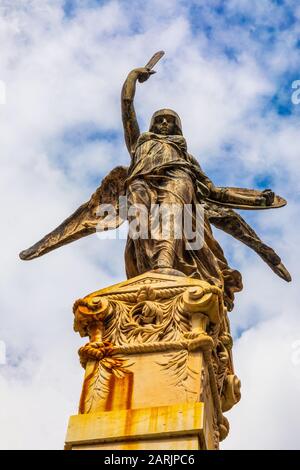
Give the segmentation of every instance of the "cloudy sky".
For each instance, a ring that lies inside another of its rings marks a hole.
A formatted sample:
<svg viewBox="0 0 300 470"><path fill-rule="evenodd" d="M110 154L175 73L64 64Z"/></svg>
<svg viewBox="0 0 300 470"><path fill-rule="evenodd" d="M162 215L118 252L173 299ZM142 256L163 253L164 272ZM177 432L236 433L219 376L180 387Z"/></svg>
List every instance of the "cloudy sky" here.
<svg viewBox="0 0 300 470"><path fill-rule="evenodd" d="M242 401L227 415L231 424L231 433L222 445L222 449L299 449L300 337L299 294L300 258L298 236L300 226L298 205L300 172L299 153L300 106L291 102L293 80L300 80L300 6L298 0L197 0L188 2L179 0L124 0L117 1L75 0L0 0L0 125L1 163L0 180L1 228L0 419L0 446L5 449L62 449L69 415L76 414L83 374L77 358L77 349L86 342L72 331L72 305L74 300L98 289L125 279L123 256L124 241L100 240L95 236L88 237L31 262L21 262L17 254L57 225L90 196L106 173L117 164L127 164L129 160L123 141L120 111L120 89L129 70L144 65L156 50L166 50L166 55L156 67L157 74L138 86L136 104L141 130L146 130L152 113L158 108L171 107L180 113L189 149L217 185L271 188L289 200L285 209L243 214L267 243L277 251L292 274L293 282L288 284L279 278L248 248L216 230L214 235L220 241L231 264L243 272L244 290L236 296L236 304L230 318L235 339L234 354L236 371L242 382Z"/></svg>

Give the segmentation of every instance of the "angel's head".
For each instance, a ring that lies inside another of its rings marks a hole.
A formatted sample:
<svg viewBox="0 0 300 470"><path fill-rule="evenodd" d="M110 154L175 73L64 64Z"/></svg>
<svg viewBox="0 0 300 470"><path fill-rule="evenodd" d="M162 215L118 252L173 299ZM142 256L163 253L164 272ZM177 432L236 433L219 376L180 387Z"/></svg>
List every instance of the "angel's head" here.
<svg viewBox="0 0 300 470"><path fill-rule="evenodd" d="M170 109L163 109L156 111L153 115L151 119L149 131L164 135L182 135L182 130L181 121L177 113Z"/></svg>

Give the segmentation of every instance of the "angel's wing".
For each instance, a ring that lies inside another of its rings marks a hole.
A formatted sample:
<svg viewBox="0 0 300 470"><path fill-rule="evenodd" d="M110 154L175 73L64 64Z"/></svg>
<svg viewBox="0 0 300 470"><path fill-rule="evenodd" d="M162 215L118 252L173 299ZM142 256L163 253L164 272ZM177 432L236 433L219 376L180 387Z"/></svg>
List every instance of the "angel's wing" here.
<svg viewBox="0 0 300 470"><path fill-rule="evenodd" d="M216 227L231 235L254 250L270 267L277 275L288 282L291 281L291 276L281 261L280 257L275 252L272 248L263 243L262 241L255 232L238 213L231 209L220 206L209 201L205 201L205 208L209 221Z"/></svg>
<svg viewBox="0 0 300 470"><path fill-rule="evenodd" d="M83 204L69 217L56 228L31 247L21 252L19 256L23 260L30 260L43 255L57 248L98 231L118 228L124 220L121 217L119 211L119 196L125 195L125 182L128 171L127 167L119 166L111 171L103 180L88 202ZM99 204L111 204L115 209L115 217L110 218L98 215Z"/></svg>

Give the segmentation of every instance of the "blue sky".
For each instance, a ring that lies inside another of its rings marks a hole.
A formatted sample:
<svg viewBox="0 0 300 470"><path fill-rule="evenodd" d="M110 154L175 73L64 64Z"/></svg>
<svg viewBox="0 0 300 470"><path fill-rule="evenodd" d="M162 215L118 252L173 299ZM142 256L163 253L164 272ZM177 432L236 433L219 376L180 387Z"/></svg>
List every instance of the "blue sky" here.
<svg viewBox="0 0 300 470"><path fill-rule="evenodd" d="M267 2L273 8L257 16L255 9L243 8L244 2L237 2L232 6L232 2L216 1L212 2L190 1L187 7L186 2L178 2L180 10L184 12L189 22L190 32L192 40L196 42L198 37L204 35L207 42L204 52L208 59L215 55L230 62L238 63L243 60L244 48L245 44L254 50L252 56L264 71L265 75L272 83L273 89L261 95L259 101L256 105L255 113L272 121L273 125L277 124L276 119L272 119L274 114L282 119L286 118L299 117L300 107L292 104L291 99L292 90L291 85L294 80L298 79L300 56L295 60L287 62L284 67L274 70L269 63L269 57L276 49L281 42L286 41L285 35L290 33L290 30L297 26L297 18L295 14L296 2L273 1ZM122 139L122 127L111 129L100 129L92 122L79 122L76 126L65 131L63 138L69 147L88 144L90 140L114 141ZM69 0L65 2L63 7L67 21L72 22L76 20L85 8L96 9L110 2L99 1L81 2ZM130 36L135 37L147 30L141 10L135 8L131 5L139 2L130 2L132 15L129 19L128 25ZM215 154L207 155L210 176L220 185L226 184L226 175L230 170L226 167L222 169L215 165ZM218 154L218 158L223 158L226 164L227 156L240 152L240 145L239 136L235 135L228 141L224 140ZM262 188L269 187L274 180L272 173L276 170L271 168L263 168L254 178L255 187ZM289 53L288 46L293 45L295 50L299 48L300 36L298 31L288 40L286 52ZM243 35L247 38L247 42L238 40L238 36L241 31ZM285 178L285 169L283 164L281 170L281 177ZM223 35L226 30L233 30L233 34ZM175 17L162 15L165 21ZM124 10L127 2L119 2ZM253 117L249 114L248 118L251 126ZM147 125L146 121L141 118L142 124ZM239 165L244 165L240 158ZM95 183L93 178L90 183ZM59 161L63 160L59 155ZM64 169L68 170L68 164Z"/></svg>
<svg viewBox="0 0 300 470"><path fill-rule="evenodd" d="M136 107L141 129L146 131L152 112L161 107L172 107L180 114L189 149L215 184L244 187L271 188L289 200L283 210L243 214L263 239L277 251L292 274L293 283L288 285L274 274L257 255L225 234L214 231L232 265L243 273L244 290L236 296L236 305L231 317L235 343L234 355L237 372L243 383L243 400L228 416L231 423L231 433L222 448L260 448L298 447L299 425L296 420L300 382L300 365L292 359L293 345L300 337L298 280L300 263L298 233L300 229L298 204L300 171L298 146L300 105L292 104L292 81L300 79L300 6L297 1L246 0L210 1L152 0L145 2L138 0L126 1L0 0L0 79L6 83L7 103L0 106L0 136L2 145L1 210L9 229L2 233L1 260L5 268L0 289L5 314L1 323L0 339L6 343L8 363L0 366L1 399L8 405L0 413L5 431L0 432L3 448L58 448L62 445L68 416L76 412L82 377L75 351L85 342L72 332L71 304L76 298L124 279L123 241L87 237L31 263L18 262L16 254L56 226L90 196L102 178L117 164L130 164L124 143L120 111L121 85L130 69L145 65L154 52L163 48L167 55L156 65L157 74L137 88ZM283 396L287 405L275 416L272 408ZM277 384L278 370L285 370L285 381ZM21 422L32 422L31 433L25 432ZM44 413L50 424L46 429L39 418ZM239 432L247 420L247 434ZM249 417L249 408L257 410Z"/></svg>

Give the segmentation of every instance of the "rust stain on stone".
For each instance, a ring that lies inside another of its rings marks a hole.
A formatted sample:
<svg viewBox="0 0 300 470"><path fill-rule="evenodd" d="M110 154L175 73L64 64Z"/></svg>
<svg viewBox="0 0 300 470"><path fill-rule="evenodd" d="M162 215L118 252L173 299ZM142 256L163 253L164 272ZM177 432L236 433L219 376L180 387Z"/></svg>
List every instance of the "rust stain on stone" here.
<svg viewBox="0 0 300 470"><path fill-rule="evenodd" d="M109 382L109 391L106 402L105 407L105 411L110 411L120 409L130 409L132 405L133 381L133 372L128 372L122 378L116 377L113 373L111 376Z"/></svg>

